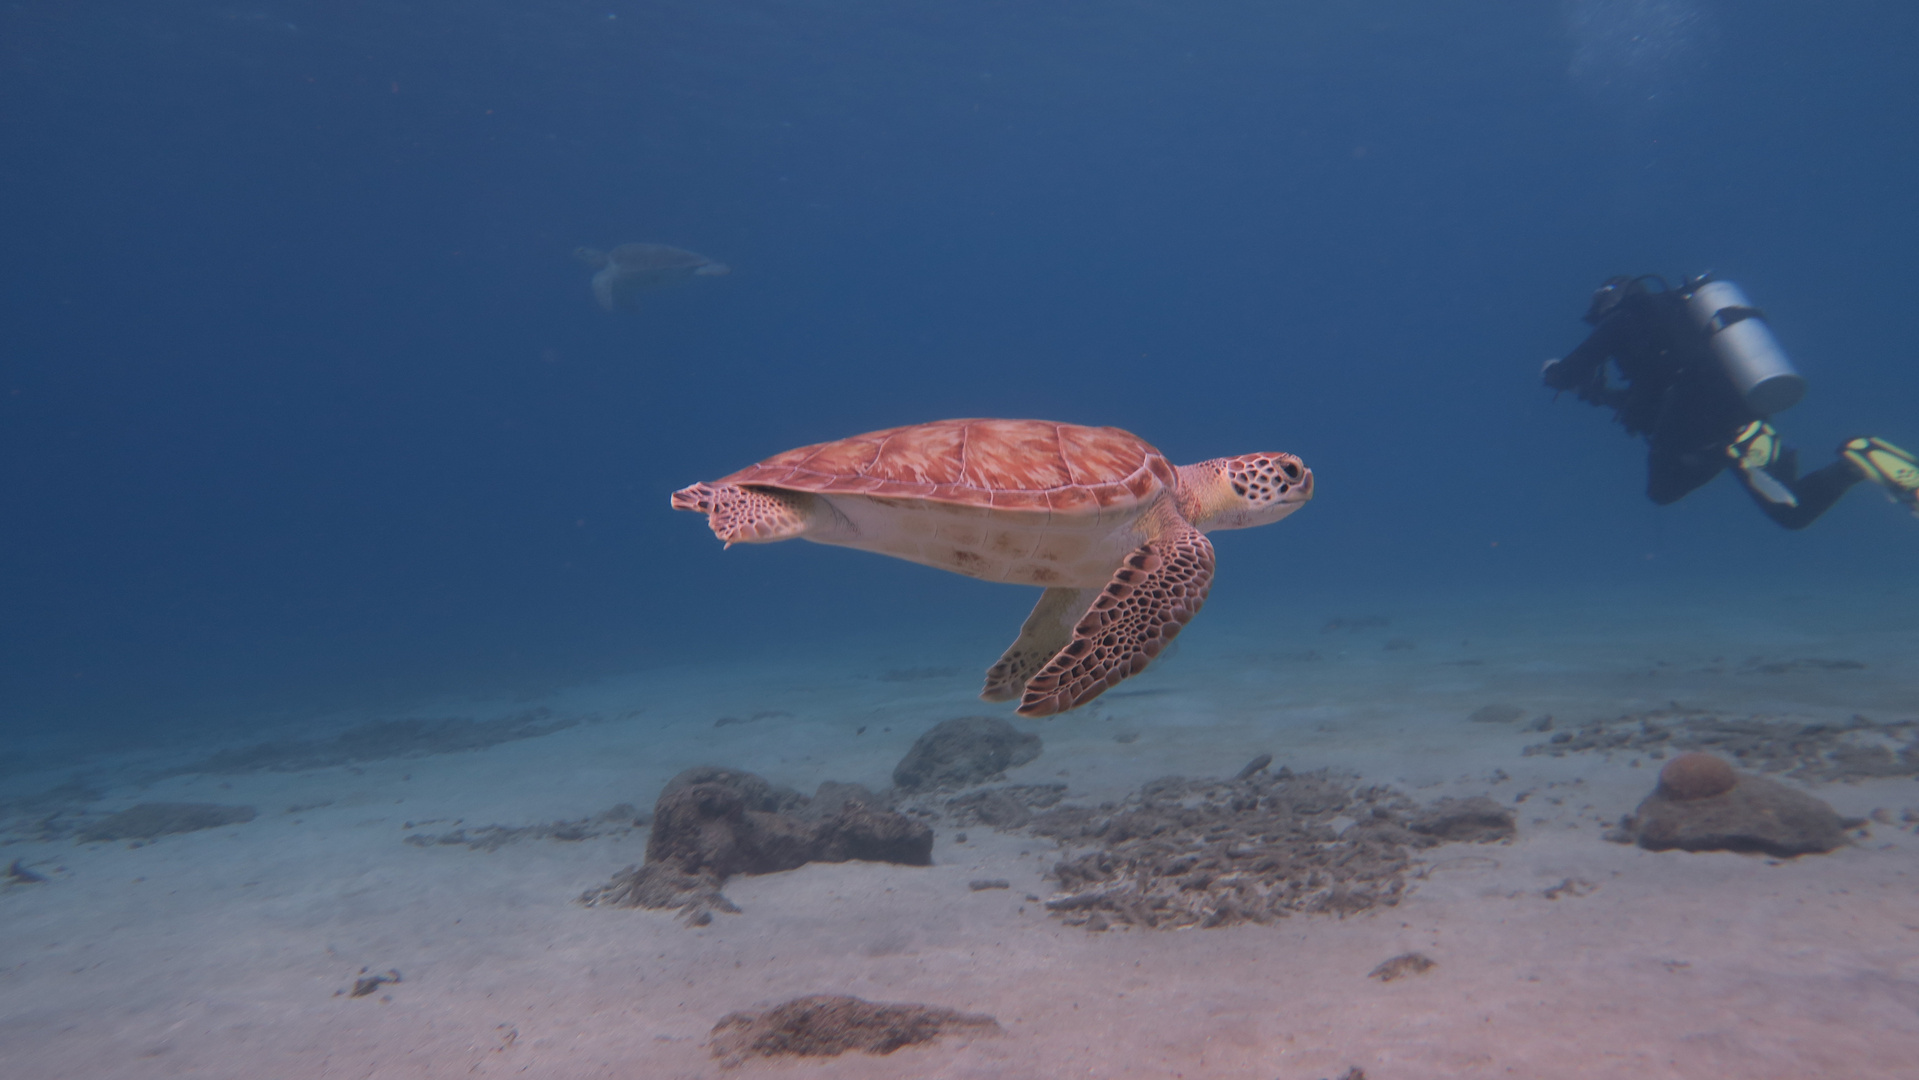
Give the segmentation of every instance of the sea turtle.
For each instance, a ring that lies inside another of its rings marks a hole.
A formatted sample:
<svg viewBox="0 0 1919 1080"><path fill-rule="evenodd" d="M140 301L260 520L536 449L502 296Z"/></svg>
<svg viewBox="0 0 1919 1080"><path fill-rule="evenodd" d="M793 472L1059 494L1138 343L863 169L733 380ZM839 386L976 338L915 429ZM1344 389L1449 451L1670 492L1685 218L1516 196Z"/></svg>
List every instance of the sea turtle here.
<svg viewBox="0 0 1919 1080"><path fill-rule="evenodd" d="M787 451L710 483L696 483L672 494L673 508L705 513L714 534L726 543L767 543L796 538L876 552L986 580L1046 587L1016 641L987 673L983 700L1020 700L1019 714L1046 717L1084 704L1146 666L1196 613L1209 592L1215 558L1206 531L1250 527L1278 521L1304 505L1313 494L1313 474L1292 453L1254 453L1175 467L1154 447L1127 431L1032 420L956 419L895 428Z"/></svg>
<svg viewBox="0 0 1919 1080"><path fill-rule="evenodd" d="M592 289L601 306L609 311L632 304L636 290L674 284L691 277L721 276L730 273L731 267L697 253L665 245L646 243L627 243L606 251L585 247L575 248L575 258L598 271L592 278Z"/></svg>

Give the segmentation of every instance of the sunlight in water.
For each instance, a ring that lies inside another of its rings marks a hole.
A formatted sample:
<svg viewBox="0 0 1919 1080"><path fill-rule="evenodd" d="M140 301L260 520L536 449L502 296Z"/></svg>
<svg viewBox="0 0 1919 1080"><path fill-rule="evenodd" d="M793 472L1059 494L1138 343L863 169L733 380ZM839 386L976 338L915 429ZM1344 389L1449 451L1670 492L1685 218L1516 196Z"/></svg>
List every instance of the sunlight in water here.
<svg viewBox="0 0 1919 1080"><path fill-rule="evenodd" d="M1675 92L1705 61L1711 24L1707 15L1692 0L1566 0L1565 21L1574 46L1568 74L1582 91L1616 103L1658 104Z"/></svg>

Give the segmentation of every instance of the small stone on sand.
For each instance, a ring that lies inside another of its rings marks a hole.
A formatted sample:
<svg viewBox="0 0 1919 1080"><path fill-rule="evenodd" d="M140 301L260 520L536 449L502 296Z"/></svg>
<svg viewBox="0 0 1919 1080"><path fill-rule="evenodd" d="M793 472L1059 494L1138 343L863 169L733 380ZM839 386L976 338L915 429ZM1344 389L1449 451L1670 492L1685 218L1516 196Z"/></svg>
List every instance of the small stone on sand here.
<svg viewBox="0 0 1919 1080"><path fill-rule="evenodd" d="M1407 952L1393 957L1383 962L1370 972L1368 977L1378 979L1383 982L1390 982L1406 976L1421 974L1437 966L1437 962L1421 953L1415 952Z"/></svg>
<svg viewBox="0 0 1919 1080"><path fill-rule="evenodd" d="M1737 774L1729 764L1717 756L1702 752L1688 752L1675 757L1662 768L1659 779L1659 790L1668 798L1676 800L1690 800L1718 795L1731 790L1738 782Z"/></svg>

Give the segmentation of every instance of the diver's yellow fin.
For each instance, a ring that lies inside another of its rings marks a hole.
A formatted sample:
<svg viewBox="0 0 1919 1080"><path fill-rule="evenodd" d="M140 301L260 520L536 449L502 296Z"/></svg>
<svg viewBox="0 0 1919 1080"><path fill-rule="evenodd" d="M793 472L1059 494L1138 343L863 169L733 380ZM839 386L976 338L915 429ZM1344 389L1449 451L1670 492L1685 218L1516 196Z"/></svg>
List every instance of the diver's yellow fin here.
<svg viewBox="0 0 1919 1080"><path fill-rule="evenodd" d="M1775 430L1763 420L1755 420L1744 426L1726 448L1726 453L1754 491L1772 503L1787 506L1798 506L1798 500L1787 487L1765 470L1780 457L1780 441Z"/></svg>
<svg viewBox="0 0 1919 1080"><path fill-rule="evenodd" d="M1773 464L1779 456L1780 448L1776 431L1764 420L1755 420L1744 426L1736 435L1725 451L1740 469L1748 471L1765 468Z"/></svg>
<svg viewBox="0 0 1919 1080"><path fill-rule="evenodd" d="M1841 447L1841 453L1864 478L1881 486L1891 498L1905 504L1919 515L1919 459L1904 449L1876 437L1862 437L1850 440Z"/></svg>

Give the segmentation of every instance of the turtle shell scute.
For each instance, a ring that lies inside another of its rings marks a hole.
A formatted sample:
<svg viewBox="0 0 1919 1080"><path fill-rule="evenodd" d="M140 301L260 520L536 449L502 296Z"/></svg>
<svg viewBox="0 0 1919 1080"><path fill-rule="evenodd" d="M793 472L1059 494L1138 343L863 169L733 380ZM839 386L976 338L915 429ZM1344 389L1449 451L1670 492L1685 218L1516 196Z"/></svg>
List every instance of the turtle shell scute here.
<svg viewBox="0 0 1919 1080"><path fill-rule="evenodd" d="M766 486L824 494L859 494L876 498L925 500L995 510L1087 514L1139 504L1177 484L1175 468L1149 443L1122 429L1028 420L962 419L899 427L787 451L721 479L723 483Z"/></svg>

